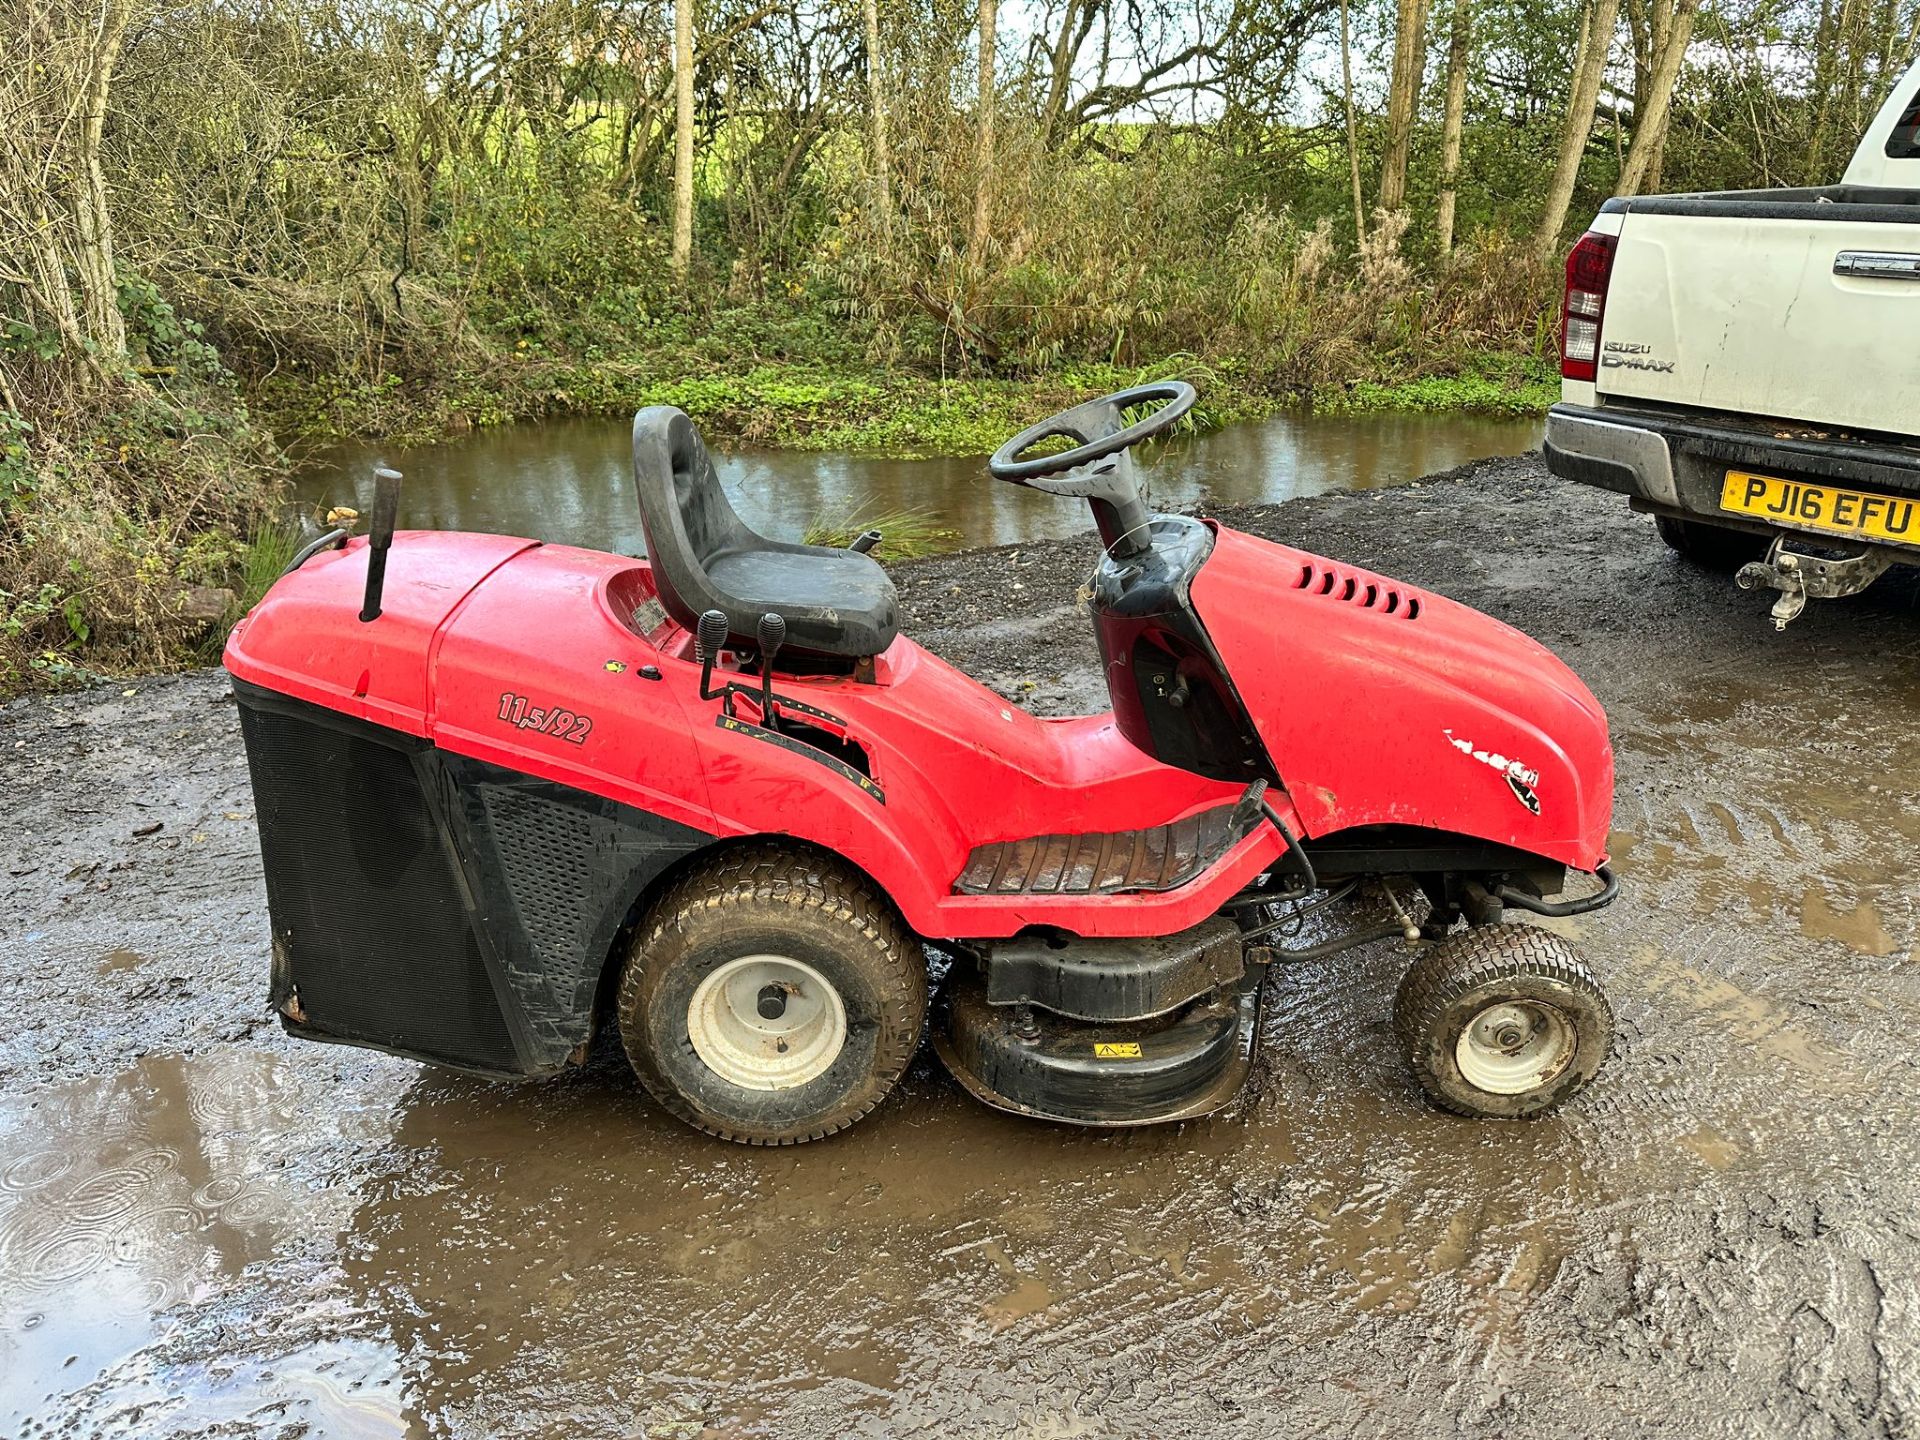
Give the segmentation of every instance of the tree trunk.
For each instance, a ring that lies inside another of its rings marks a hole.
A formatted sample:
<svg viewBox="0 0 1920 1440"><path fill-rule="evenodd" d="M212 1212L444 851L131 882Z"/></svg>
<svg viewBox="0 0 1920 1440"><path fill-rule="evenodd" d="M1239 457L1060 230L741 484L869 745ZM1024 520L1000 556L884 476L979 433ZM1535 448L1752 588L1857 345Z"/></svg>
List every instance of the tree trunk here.
<svg viewBox="0 0 1920 1440"><path fill-rule="evenodd" d="M1670 106L1662 125L1650 148L1650 152L1642 179L1642 185L1644 193L1657 194L1662 190L1664 153L1674 114Z"/></svg>
<svg viewBox="0 0 1920 1440"><path fill-rule="evenodd" d="M694 166L694 83L693 0L675 0L674 76L675 84L675 144L673 178L673 220L671 264L684 277L690 262L692 238Z"/></svg>
<svg viewBox="0 0 1920 1440"><path fill-rule="evenodd" d="M1617 193L1628 196L1638 194L1651 172L1653 158L1663 143L1672 98L1687 50L1698 0L1676 0L1663 48L1657 54L1642 109L1635 113L1635 134L1624 163Z"/></svg>
<svg viewBox="0 0 1920 1440"><path fill-rule="evenodd" d="M1591 0L1588 15L1587 34L1576 69L1563 127L1556 166L1548 188L1545 206L1535 240L1535 254L1544 265L1554 257L1578 176L1579 167L1593 124L1598 96L1618 17L1620 0Z"/></svg>
<svg viewBox="0 0 1920 1440"><path fill-rule="evenodd" d="M1101 0L1067 0L1059 30L1052 47L1048 64L1047 94L1042 114L1044 132L1049 149L1055 148L1068 137L1067 114L1075 62L1094 25L1101 17Z"/></svg>
<svg viewBox="0 0 1920 1440"><path fill-rule="evenodd" d="M881 43L877 0L861 0L867 57L867 84L871 126L869 162L874 181L874 201L883 244L890 238L892 226L891 165L885 93L881 68Z"/></svg>
<svg viewBox="0 0 1920 1440"><path fill-rule="evenodd" d="M1340 0L1341 56L1346 135L1353 208L1357 243L1364 241L1366 232L1358 153L1351 69L1351 38L1348 0Z"/></svg>
<svg viewBox="0 0 1920 1440"><path fill-rule="evenodd" d="M1395 50L1392 66L1378 204L1382 210L1393 211L1403 207L1413 124L1416 114L1425 56L1425 30L1428 0L1398 0Z"/></svg>
<svg viewBox="0 0 1920 1440"><path fill-rule="evenodd" d="M1843 146L1853 146L1861 128L1860 105L1861 85L1859 44L1860 18L1865 8L1864 0L1841 0L1832 41L1836 70L1830 72L1830 89L1836 80L1839 92L1835 99L1839 105L1838 126ZM1812 165L1824 166L1823 143L1812 157ZM1830 105L1827 114L1833 113Z"/></svg>
<svg viewBox="0 0 1920 1440"><path fill-rule="evenodd" d="M1648 0L1623 0L1622 10L1633 61L1633 99L1636 116L1642 110L1655 53L1652 31L1652 19ZM1671 0L1653 0L1657 5Z"/></svg>
<svg viewBox="0 0 1920 1440"><path fill-rule="evenodd" d="M101 146L109 91L129 18L126 0L104 0L82 78L75 180L72 201L76 243L75 261L80 285L80 306L86 332L104 363L115 368L126 359L126 329L118 298L110 213L101 156Z"/></svg>
<svg viewBox="0 0 1920 1440"><path fill-rule="evenodd" d="M978 98L976 153L976 190L971 242L972 253L978 258L990 237L992 215L991 196L994 162L995 66L997 39L997 0L979 0L978 13L979 43Z"/></svg>
<svg viewBox="0 0 1920 1440"><path fill-rule="evenodd" d="M29 190L25 208L28 236L14 236L22 241L32 268L32 274L5 274L8 281L20 285L42 320L50 322L69 351L87 358L89 371L96 376L102 375L98 357L92 354L69 278L63 247L57 242L64 228L41 197L44 192ZM8 185L18 185L25 176L18 169L6 176Z"/></svg>
<svg viewBox="0 0 1920 1440"><path fill-rule="evenodd" d="M1438 252L1443 257L1452 251L1454 236L1458 180L1461 158L1471 25L1470 0L1454 0L1447 60L1447 83L1443 129L1440 185L1436 217L1436 240Z"/></svg>

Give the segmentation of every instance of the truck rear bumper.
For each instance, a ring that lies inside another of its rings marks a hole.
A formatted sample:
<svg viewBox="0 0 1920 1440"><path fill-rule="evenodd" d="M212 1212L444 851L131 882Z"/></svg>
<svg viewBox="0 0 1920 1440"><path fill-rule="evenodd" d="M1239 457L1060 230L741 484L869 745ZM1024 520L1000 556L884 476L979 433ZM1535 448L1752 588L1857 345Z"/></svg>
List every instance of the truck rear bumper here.
<svg viewBox="0 0 1920 1440"><path fill-rule="evenodd" d="M1554 475L1623 494L1678 506L1674 469L1668 442L1659 432L1641 425L1602 419L1598 411L1562 404L1549 409L1543 452L1549 469Z"/></svg>
<svg viewBox="0 0 1920 1440"><path fill-rule="evenodd" d="M1543 453L1549 470L1557 476L1632 497L1643 509L1708 517L1718 523L1759 531L1768 527L1726 515L1720 508L1721 484L1728 469L1748 469L1777 477L1833 484L1889 495L1920 496L1920 446L1838 436L1797 425L1721 417L1710 420L1683 419L1663 412L1623 407L1596 408L1560 403L1549 409Z"/></svg>

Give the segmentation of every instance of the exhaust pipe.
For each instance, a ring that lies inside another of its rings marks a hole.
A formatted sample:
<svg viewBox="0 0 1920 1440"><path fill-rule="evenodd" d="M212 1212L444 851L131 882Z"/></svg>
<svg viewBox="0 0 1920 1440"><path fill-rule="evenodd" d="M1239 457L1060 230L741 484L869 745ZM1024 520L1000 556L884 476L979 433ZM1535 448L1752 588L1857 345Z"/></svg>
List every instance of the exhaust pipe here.
<svg viewBox="0 0 1920 1440"><path fill-rule="evenodd" d="M381 616L383 593L388 551L391 545L396 521L402 475L395 470L382 466L375 469L375 497L368 541L368 569L363 604L358 618L363 623L370 623Z"/></svg>

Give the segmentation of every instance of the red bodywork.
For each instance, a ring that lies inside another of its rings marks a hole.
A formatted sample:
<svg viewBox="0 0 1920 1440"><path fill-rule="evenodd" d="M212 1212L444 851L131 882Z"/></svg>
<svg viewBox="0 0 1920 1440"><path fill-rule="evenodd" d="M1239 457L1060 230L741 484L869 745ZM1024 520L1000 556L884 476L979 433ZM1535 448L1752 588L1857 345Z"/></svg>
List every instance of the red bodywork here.
<svg viewBox="0 0 1920 1440"><path fill-rule="evenodd" d="M1110 714L1060 720L1035 719L902 636L876 662L872 678L778 676L776 693L831 714L869 757L872 785L720 723L720 701L701 700L690 635L659 609L646 561L490 535L410 532L395 536L381 619L357 621L368 555L364 540L318 555L282 581L229 638L225 664L241 680L430 741L445 749L616 800L722 838L790 834L841 855L877 880L917 932L936 938L997 938L1040 924L1087 936L1167 935L1199 923L1280 857L1284 845L1270 826L1257 827L1194 881L1171 891L1109 895L960 895L953 884L975 846L1037 835L1127 831L1171 822L1236 801L1241 787L1158 763L1123 738ZM1275 807L1305 837L1371 823L1423 826L1506 844L1583 870L1603 862L1613 774L1604 716L1579 679L1546 650L1508 627L1442 599L1223 529L1192 588L1193 602L1287 784ZM1540 813L1530 812L1505 772L1515 764L1532 775Z"/></svg>
<svg viewBox="0 0 1920 1440"><path fill-rule="evenodd" d="M1354 826L1387 823L1443 829L1514 847L1588 872L1605 862L1614 787L1613 760L1604 711L1578 676L1542 644L1469 607L1361 570L1215 526L1217 544L1191 589L1194 603L1287 785L1305 834L1319 837ZM1538 802L1536 815L1508 777L1510 772Z"/></svg>

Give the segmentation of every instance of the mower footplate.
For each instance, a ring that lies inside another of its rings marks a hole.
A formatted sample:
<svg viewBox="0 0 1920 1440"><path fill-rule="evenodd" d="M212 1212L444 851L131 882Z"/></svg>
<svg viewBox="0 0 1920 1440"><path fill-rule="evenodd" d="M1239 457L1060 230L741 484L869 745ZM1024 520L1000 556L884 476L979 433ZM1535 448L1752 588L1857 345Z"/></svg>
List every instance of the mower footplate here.
<svg viewBox="0 0 1920 1440"><path fill-rule="evenodd" d="M1197 1118L1220 1109L1238 1093L1249 1071L1255 1043L1265 966L1249 965L1238 985L1158 1019L1117 1024L1074 1021L1033 1006L989 1005L984 984L977 975L955 975L948 980L946 1013L934 1032L934 1046L949 1070L974 1097L995 1108L1035 1118L1089 1126L1128 1127Z"/></svg>
<svg viewBox="0 0 1920 1440"><path fill-rule="evenodd" d="M1232 920L1216 917L1172 936L1136 939L1022 937L979 945L988 1003L996 1008L1025 1003L1074 1020L1099 1023L1138 1021L1167 1015L1216 990L1239 985L1246 967L1240 929Z"/></svg>

